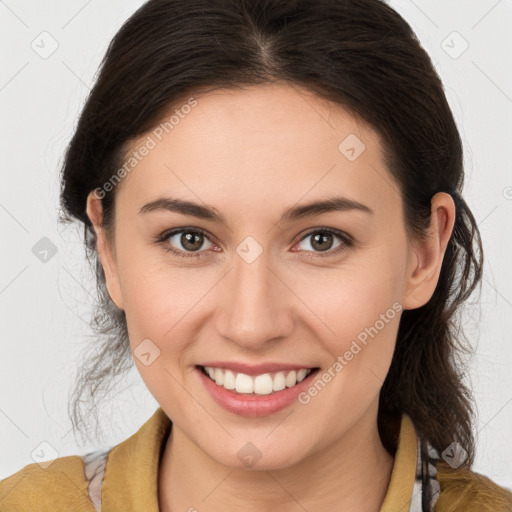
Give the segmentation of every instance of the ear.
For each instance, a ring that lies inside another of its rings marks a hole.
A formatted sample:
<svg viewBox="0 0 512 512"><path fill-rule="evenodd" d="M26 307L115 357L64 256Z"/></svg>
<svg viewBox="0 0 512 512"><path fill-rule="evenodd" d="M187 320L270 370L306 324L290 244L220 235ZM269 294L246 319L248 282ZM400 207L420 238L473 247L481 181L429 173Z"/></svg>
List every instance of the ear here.
<svg viewBox="0 0 512 512"><path fill-rule="evenodd" d="M452 195L442 192L433 195L431 202L431 220L426 239L414 242L410 252L408 267L407 283L402 303L404 310L418 308L426 304L432 296L437 285L445 252L454 227L456 210Z"/></svg>
<svg viewBox="0 0 512 512"><path fill-rule="evenodd" d="M111 299L119 309L123 309L122 295L118 276L117 265L115 255L115 251L107 237L103 225L103 209L101 200L95 195L95 191L91 191L87 197L86 212L93 226L96 236L96 249L99 255L105 276L107 289Z"/></svg>

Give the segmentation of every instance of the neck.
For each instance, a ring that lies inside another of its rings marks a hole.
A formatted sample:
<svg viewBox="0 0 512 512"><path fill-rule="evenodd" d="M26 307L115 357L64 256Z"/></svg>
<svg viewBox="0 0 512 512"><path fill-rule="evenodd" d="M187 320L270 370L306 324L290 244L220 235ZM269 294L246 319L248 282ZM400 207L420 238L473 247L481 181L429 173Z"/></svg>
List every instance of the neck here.
<svg viewBox="0 0 512 512"><path fill-rule="evenodd" d="M349 510L353 512L378 511L386 495L394 460L384 447L378 434L376 412L363 416L339 441L291 466L270 471L234 469L216 462L174 425L168 438L159 471L159 499L161 512L189 511L206 509L210 512L228 512L242 510L249 512L273 511L290 512L300 510Z"/></svg>

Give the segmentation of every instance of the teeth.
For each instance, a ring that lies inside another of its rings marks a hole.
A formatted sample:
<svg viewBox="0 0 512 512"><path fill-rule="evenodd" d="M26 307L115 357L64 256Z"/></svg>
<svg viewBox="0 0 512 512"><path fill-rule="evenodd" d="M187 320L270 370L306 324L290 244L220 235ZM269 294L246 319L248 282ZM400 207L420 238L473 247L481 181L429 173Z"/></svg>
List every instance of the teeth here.
<svg viewBox="0 0 512 512"><path fill-rule="evenodd" d="M258 394L269 394L273 392L273 381L272 377L268 374L262 374L264 375L259 375L255 377L254 382L254 392Z"/></svg>
<svg viewBox="0 0 512 512"><path fill-rule="evenodd" d="M232 371L228 370L227 369L224 373L224 381L223 385L226 389L230 390L235 389L236 385L235 375L234 375Z"/></svg>
<svg viewBox="0 0 512 512"><path fill-rule="evenodd" d="M286 382L284 374L285 373L281 371L276 374L273 380L273 389L274 391L278 391L284 389L286 386Z"/></svg>
<svg viewBox="0 0 512 512"><path fill-rule="evenodd" d="M286 387L290 387L296 384L297 380L297 376L296 371L292 370L294 371L290 371L287 376L285 381Z"/></svg>
<svg viewBox="0 0 512 512"><path fill-rule="evenodd" d="M238 373L235 382L235 388L238 393L253 393L254 389L254 385L253 380L250 376L240 373Z"/></svg>
<svg viewBox="0 0 512 512"><path fill-rule="evenodd" d="M297 381L300 382L306 377L308 370L304 369L300 369L297 373Z"/></svg>
<svg viewBox="0 0 512 512"><path fill-rule="evenodd" d="M203 367L206 372L213 381L218 385L230 390L234 390L238 393L249 394L256 393L254 394L265 395L291 387L304 380L312 370L303 368L297 371L293 370L288 372L285 377L285 371L280 371L271 376L270 372L253 377L242 373L235 374L230 370L226 370L219 368Z"/></svg>
<svg viewBox="0 0 512 512"><path fill-rule="evenodd" d="M224 372L220 369L216 368L214 372L214 378L215 382L219 385L223 385L224 377Z"/></svg>

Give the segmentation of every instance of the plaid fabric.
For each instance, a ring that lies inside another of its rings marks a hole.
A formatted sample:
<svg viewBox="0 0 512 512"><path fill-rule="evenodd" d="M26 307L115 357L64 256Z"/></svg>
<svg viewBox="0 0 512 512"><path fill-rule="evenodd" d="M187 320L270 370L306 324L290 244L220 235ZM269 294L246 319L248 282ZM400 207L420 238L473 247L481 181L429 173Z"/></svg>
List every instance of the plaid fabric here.
<svg viewBox="0 0 512 512"><path fill-rule="evenodd" d="M101 512L101 488L103 481L104 474L107 456L113 446L97 450L83 455L82 458L84 465L84 473L87 481L89 481L88 489L89 497L97 512Z"/></svg>
<svg viewBox="0 0 512 512"><path fill-rule="evenodd" d="M439 482L436 477L437 477L436 461L439 461L439 454L428 442L418 436L417 451L417 460L415 480L414 484L409 512L431 512L436 501L441 491Z"/></svg>

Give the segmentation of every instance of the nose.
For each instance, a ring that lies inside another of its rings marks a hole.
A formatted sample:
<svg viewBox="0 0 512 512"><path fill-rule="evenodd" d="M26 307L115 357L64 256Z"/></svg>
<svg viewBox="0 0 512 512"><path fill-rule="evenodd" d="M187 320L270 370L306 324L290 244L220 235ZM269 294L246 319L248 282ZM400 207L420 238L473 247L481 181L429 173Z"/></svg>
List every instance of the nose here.
<svg viewBox="0 0 512 512"><path fill-rule="evenodd" d="M265 251L256 260L249 263L241 257L235 255L232 269L222 282L219 290L217 312L217 330L218 334L244 348L254 350L267 349L269 342L288 337L293 330L293 293L287 286L286 280L273 267Z"/></svg>

